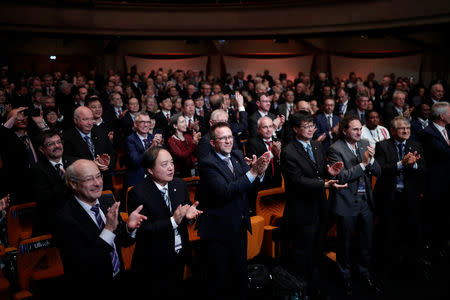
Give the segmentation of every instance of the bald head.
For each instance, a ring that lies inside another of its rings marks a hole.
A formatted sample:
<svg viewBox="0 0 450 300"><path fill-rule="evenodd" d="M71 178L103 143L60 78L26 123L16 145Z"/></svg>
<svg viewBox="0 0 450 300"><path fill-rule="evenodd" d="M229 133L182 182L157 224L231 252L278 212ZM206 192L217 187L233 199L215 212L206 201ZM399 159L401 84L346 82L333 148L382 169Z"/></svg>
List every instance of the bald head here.
<svg viewBox="0 0 450 300"><path fill-rule="evenodd" d="M79 159L69 166L66 170L65 176L67 185L73 190L78 199L82 201L87 203L92 204L101 196L103 187L102 175L97 166L93 161L83 159Z"/></svg>
<svg viewBox="0 0 450 300"><path fill-rule="evenodd" d="M74 112L74 121L76 128L85 134L89 134L91 132L93 125L94 119L92 111L87 107L83 106L79 106Z"/></svg>

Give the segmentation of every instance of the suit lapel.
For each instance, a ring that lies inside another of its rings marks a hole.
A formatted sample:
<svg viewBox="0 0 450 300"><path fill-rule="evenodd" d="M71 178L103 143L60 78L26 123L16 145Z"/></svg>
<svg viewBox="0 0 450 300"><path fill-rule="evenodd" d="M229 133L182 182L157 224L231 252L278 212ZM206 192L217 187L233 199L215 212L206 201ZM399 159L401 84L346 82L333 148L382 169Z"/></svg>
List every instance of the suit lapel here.
<svg viewBox="0 0 450 300"><path fill-rule="evenodd" d="M217 161L217 165L222 173L227 177L231 179L234 179L234 175L231 171L227 165L227 163L218 156L217 153L214 152L214 157L215 157ZM234 168L235 164L233 162L234 159L232 155L231 158L233 166ZM236 170L235 168L235 172L236 174Z"/></svg>
<svg viewBox="0 0 450 300"><path fill-rule="evenodd" d="M84 233L90 236L94 234L95 234L96 237L100 233L100 229L90 216L78 202L74 197L72 200L73 213L73 217L78 221L79 225Z"/></svg>
<svg viewBox="0 0 450 300"><path fill-rule="evenodd" d="M297 152L301 154L311 165L312 166L316 169L317 169L317 167L316 163L313 162L305 150L302 144L296 140L294 144L297 150ZM316 156L313 150L313 154L316 160ZM316 149L317 151L317 146ZM314 148L313 146L312 148Z"/></svg>
<svg viewBox="0 0 450 300"><path fill-rule="evenodd" d="M152 198L156 198L153 200L151 200L158 204L162 210L164 210L167 214L169 216L171 215L170 210L165 201L162 193L151 179L147 179L151 182L149 184L150 192L149 190L149 195L154 195L149 197ZM172 202L173 200L173 191L171 191L171 187L170 183L168 184L169 198L170 202L171 200L172 212L174 212L176 208Z"/></svg>
<svg viewBox="0 0 450 300"><path fill-rule="evenodd" d="M434 133L443 144L448 145L446 141L445 140L444 136L442 134L434 124L430 124L432 125L432 129ZM445 130L447 131L447 134L450 138L450 134L448 130L446 128Z"/></svg>

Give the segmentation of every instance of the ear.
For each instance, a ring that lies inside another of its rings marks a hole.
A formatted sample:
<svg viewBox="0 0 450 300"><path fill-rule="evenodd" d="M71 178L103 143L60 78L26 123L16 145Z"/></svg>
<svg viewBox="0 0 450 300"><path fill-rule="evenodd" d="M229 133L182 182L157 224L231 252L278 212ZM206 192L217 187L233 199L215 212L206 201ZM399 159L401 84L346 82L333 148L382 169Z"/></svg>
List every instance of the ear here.
<svg viewBox="0 0 450 300"><path fill-rule="evenodd" d="M73 190L75 190L76 184L76 182L71 179L68 179L68 183L70 188Z"/></svg>
<svg viewBox="0 0 450 300"><path fill-rule="evenodd" d="M213 147L215 147L214 142L215 141L210 139L210 143L211 147L215 148Z"/></svg>
<svg viewBox="0 0 450 300"><path fill-rule="evenodd" d="M152 176L153 176L153 172L150 167L149 169L148 167L147 172Z"/></svg>
<svg viewBox="0 0 450 300"><path fill-rule="evenodd" d="M42 146L38 146L40 147L38 148L41 153L44 154L44 151Z"/></svg>

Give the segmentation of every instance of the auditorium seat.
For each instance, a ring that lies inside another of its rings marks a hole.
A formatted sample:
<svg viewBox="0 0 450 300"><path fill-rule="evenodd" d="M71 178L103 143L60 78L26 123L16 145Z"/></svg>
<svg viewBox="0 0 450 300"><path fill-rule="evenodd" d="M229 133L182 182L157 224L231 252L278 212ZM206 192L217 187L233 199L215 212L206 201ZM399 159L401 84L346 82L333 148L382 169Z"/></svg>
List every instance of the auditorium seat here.
<svg viewBox="0 0 450 300"><path fill-rule="evenodd" d="M127 207L128 201L128 195L129 191L135 186L129 186L127 189L125 200L125 209L128 214L128 205Z"/></svg>
<svg viewBox="0 0 450 300"><path fill-rule="evenodd" d="M187 177L181 178L187 183L188 187L191 204L195 202L195 196L196 190L200 180L200 177L198 176L194 176L190 177Z"/></svg>
<svg viewBox="0 0 450 300"><path fill-rule="evenodd" d="M264 220L264 234L263 243L261 251L262 255L274 258L278 253L279 242L275 235L280 225L286 201L284 191L284 180L283 178L281 187L259 191L256 200L256 207L255 211L257 216L261 216Z"/></svg>
<svg viewBox="0 0 450 300"><path fill-rule="evenodd" d="M251 235L248 231L247 234L248 238L247 253L247 259L249 260L260 254L264 236L264 218L261 216L256 215L256 216L251 217L252 234Z"/></svg>
<svg viewBox="0 0 450 300"><path fill-rule="evenodd" d="M111 198L115 203L116 201L116 199L113 192L110 190L106 190L102 191L102 198L107 199Z"/></svg>
<svg viewBox="0 0 450 300"><path fill-rule="evenodd" d="M36 206L36 202L31 202L23 204L10 206L7 217L7 227L9 246L12 247L18 248L20 241L26 239L30 238L32 236L32 232L33 218Z"/></svg>
<svg viewBox="0 0 450 300"><path fill-rule="evenodd" d="M37 237L24 240L20 242L17 260L17 267L18 281L21 292L15 294L13 299L22 299L27 294L26 290L32 293L35 289L39 290L39 282L50 279L61 277L64 273L63 266L58 249L54 246L51 234Z"/></svg>
<svg viewBox="0 0 450 300"><path fill-rule="evenodd" d="M10 284L8 280L4 275L1 268L0 269L0 299L10 299L11 292L10 288L11 288ZM4 250L4 245L0 245L0 261L2 257L2 256L6 255L5 248Z"/></svg>

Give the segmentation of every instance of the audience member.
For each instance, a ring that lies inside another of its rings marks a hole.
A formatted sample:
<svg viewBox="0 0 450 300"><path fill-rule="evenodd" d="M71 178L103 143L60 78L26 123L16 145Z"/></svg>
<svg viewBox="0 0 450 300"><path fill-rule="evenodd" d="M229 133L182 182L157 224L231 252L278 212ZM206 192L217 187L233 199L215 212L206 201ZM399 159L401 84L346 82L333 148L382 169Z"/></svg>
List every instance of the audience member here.
<svg viewBox="0 0 450 300"><path fill-rule="evenodd" d="M316 127L317 129L314 133L314 139L322 144L322 148L326 152L331 144L333 143L337 136L339 127L340 117L334 114L335 102L333 98L325 98L323 108L323 113L316 115L315 120Z"/></svg>
<svg viewBox="0 0 450 300"><path fill-rule="evenodd" d="M372 147L375 147L376 143L390 138L389 131L384 127L380 125L380 118L378 112L373 110L371 111L366 111L365 116L366 124L362 128L361 139L367 140Z"/></svg>

